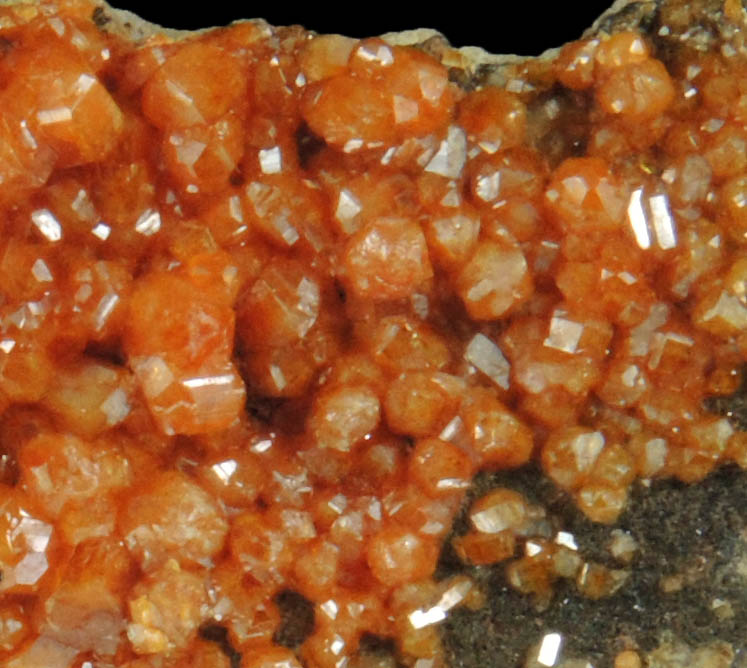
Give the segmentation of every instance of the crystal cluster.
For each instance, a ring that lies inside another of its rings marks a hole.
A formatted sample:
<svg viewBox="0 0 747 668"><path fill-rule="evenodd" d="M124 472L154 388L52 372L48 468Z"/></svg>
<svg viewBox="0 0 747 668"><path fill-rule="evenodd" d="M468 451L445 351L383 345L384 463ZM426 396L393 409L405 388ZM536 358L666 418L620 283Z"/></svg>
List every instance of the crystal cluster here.
<svg viewBox="0 0 747 668"><path fill-rule="evenodd" d="M482 594L467 576L432 579L441 548L476 471L518 468L533 459L593 522L615 523L635 479L670 476L692 483L728 460L747 467L747 440L727 419L705 412L703 397L734 392L747 351L747 61L738 49L681 48L663 64L649 40L632 31L570 43L556 58L515 65L504 87L460 88L448 68L423 50L248 22L179 40L160 33L136 43L106 32L101 8L86 0L45 0L0 8L0 555L0 660L10 668L229 668L240 654L243 668L388 668L394 658L358 651L363 637L392 638L400 661L419 668L444 665L437 626L456 606L480 606ZM607 596L624 584L625 573L583 561L569 533L548 537L545 510L503 487L475 501L469 512L470 530L453 542L464 562L480 565L506 561L509 584L547 601L556 578L571 578L588 597ZM280 622L277 594L297 591L314 606L314 630L292 650L274 643ZM206 640L216 626L227 632L225 646Z"/></svg>

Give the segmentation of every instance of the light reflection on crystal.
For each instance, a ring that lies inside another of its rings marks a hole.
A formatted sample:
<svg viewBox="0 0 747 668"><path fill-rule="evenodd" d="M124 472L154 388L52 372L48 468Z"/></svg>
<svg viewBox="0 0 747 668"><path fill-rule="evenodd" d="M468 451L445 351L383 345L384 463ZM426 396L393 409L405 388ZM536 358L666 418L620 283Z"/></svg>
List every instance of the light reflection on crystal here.
<svg viewBox="0 0 747 668"><path fill-rule="evenodd" d="M48 301L46 298L37 302L27 302L21 305L17 310L13 312L4 319L3 324L6 327L13 326L20 330L35 330L39 328L43 321L44 316L48 313Z"/></svg>
<svg viewBox="0 0 747 668"><path fill-rule="evenodd" d="M421 139L418 143L422 150L416 161L420 167L425 168L436 152L437 148L435 137L431 136Z"/></svg>
<svg viewBox="0 0 747 668"><path fill-rule="evenodd" d="M90 43L83 33L82 33L77 29L73 29L72 33L71 42L76 47L81 50L87 49L90 45Z"/></svg>
<svg viewBox="0 0 747 668"><path fill-rule="evenodd" d="M53 530L51 525L33 517L29 513L11 503L5 502L1 508L4 531L3 541L6 549L16 558L21 557L14 563L1 563L3 575L0 585L0 591L5 591L18 586L35 586L49 568L46 551L50 543Z"/></svg>
<svg viewBox="0 0 747 668"><path fill-rule="evenodd" d="M571 176L563 179L562 183L566 198L567 197L577 205L581 207L590 189L590 186L585 178L580 176Z"/></svg>
<svg viewBox="0 0 747 668"><path fill-rule="evenodd" d="M643 188L638 188L631 193L627 211L629 220L638 245L643 249L648 249L651 245L651 240L642 201Z"/></svg>
<svg viewBox="0 0 747 668"><path fill-rule="evenodd" d="M536 541L532 540L528 540L525 545L525 556L532 557L536 556L544 551L544 549L542 545Z"/></svg>
<svg viewBox="0 0 747 668"><path fill-rule="evenodd" d="M119 303L120 299L119 295L113 293L109 293L101 298L94 312L93 319L95 325L96 331L101 331L104 327L117 304Z"/></svg>
<svg viewBox="0 0 747 668"><path fill-rule="evenodd" d="M439 435L439 440L450 441L454 441L458 434L464 433L464 424L460 416L456 416L450 420Z"/></svg>
<svg viewBox="0 0 747 668"><path fill-rule="evenodd" d="M632 356L641 357L646 356L649 352L652 341L653 334L656 330L667 322L669 315L669 305L662 303L652 304L648 317L631 331L630 340L630 352Z"/></svg>
<svg viewBox="0 0 747 668"><path fill-rule="evenodd" d="M313 538L317 535L313 520L309 512L292 509L285 509L281 511L281 520L284 528L287 535L297 540L304 540Z"/></svg>
<svg viewBox="0 0 747 668"><path fill-rule="evenodd" d="M571 443L571 449L575 456L577 469L581 471L589 471L603 449L605 442L604 436L600 431L584 433L576 437Z"/></svg>
<svg viewBox="0 0 747 668"><path fill-rule="evenodd" d="M135 224L135 230L139 233L145 236L151 236L157 233L161 227L161 220L160 213L154 209L148 209L140 215Z"/></svg>
<svg viewBox="0 0 747 668"><path fill-rule="evenodd" d="M537 660L542 666L553 667L558 663L563 640L562 635L558 633L548 633L542 639L538 653Z"/></svg>
<svg viewBox="0 0 747 668"><path fill-rule="evenodd" d="M51 211L47 209L40 209L32 212L31 217L32 221L39 231L48 241L55 242L59 241L62 237L62 228L60 223Z"/></svg>
<svg viewBox="0 0 747 668"><path fill-rule="evenodd" d="M170 79L165 82L165 87L174 98L183 108L182 110L188 117L190 124L195 125L206 122L197 108L192 97L190 96L176 83ZM164 60L165 63L165 55Z"/></svg>
<svg viewBox="0 0 747 668"><path fill-rule="evenodd" d="M299 297L296 307L299 312L305 316L303 322L298 330L299 336L304 337L315 323L319 311L320 299L319 287L317 283L304 276L299 283L295 292Z"/></svg>
<svg viewBox="0 0 747 668"><path fill-rule="evenodd" d="M238 468L238 463L234 460L230 459L214 464L211 468L218 478L220 478L224 483L228 483Z"/></svg>
<svg viewBox="0 0 747 668"><path fill-rule="evenodd" d="M667 194L661 193L649 196L645 205L643 198L643 188L638 188L631 193L627 210L628 218L637 243L641 249L649 249L654 241L663 250L669 250L677 246L677 233L676 224L670 210Z"/></svg>
<svg viewBox="0 0 747 668"><path fill-rule="evenodd" d="M376 498L372 498L369 503L367 509L367 515L372 519L379 522L382 518L382 505L380 501Z"/></svg>
<svg viewBox="0 0 747 668"><path fill-rule="evenodd" d="M116 388L106 399L100 406L101 410L107 417L107 426L113 426L118 424L126 418L130 411L130 407L127 395L122 388Z"/></svg>
<svg viewBox="0 0 747 668"><path fill-rule="evenodd" d="M332 509L335 513L340 514L344 511L347 506L347 498L342 494L338 494L328 501L327 505Z"/></svg>
<svg viewBox="0 0 747 668"><path fill-rule="evenodd" d="M284 212L273 217L270 224L278 233L288 246L291 246L297 242L301 237L296 229L288 220Z"/></svg>
<svg viewBox="0 0 747 668"><path fill-rule="evenodd" d="M260 150L258 156L261 171L265 174L276 174L282 172L282 157L281 150L279 146Z"/></svg>
<svg viewBox="0 0 747 668"><path fill-rule="evenodd" d="M478 155L480 150L484 151L486 153L491 155L497 152L500 148L502 142L492 142L483 140L478 142L476 146L472 148L468 154L468 158L472 159Z"/></svg>
<svg viewBox="0 0 747 668"><path fill-rule="evenodd" d="M559 531L555 537L555 543L559 545L563 546L575 551L578 550L578 546L572 533L567 532L563 531Z"/></svg>
<svg viewBox="0 0 747 668"><path fill-rule="evenodd" d="M38 111L36 115L39 123L41 126L71 121L73 117L72 110L66 106L45 110Z"/></svg>
<svg viewBox="0 0 747 668"><path fill-rule="evenodd" d="M73 86L74 93L78 96L86 95L96 82L96 78L86 73L81 73Z"/></svg>
<svg viewBox="0 0 747 668"><path fill-rule="evenodd" d="M546 346L552 348L571 354L576 352L582 335L584 330L584 325L564 317L567 314L561 310L556 310L551 319L549 334L543 343Z"/></svg>
<svg viewBox="0 0 747 668"><path fill-rule="evenodd" d="M90 199L86 190L81 188L78 192L71 206L72 209L83 219L92 219L95 215L95 209Z"/></svg>
<svg viewBox="0 0 747 668"><path fill-rule="evenodd" d="M631 560L633 555L638 548L638 544L634 537L629 532L618 529L614 529L611 533L612 538L609 545L610 554L617 559L627 563Z"/></svg>
<svg viewBox="0 0 747 668"><path fill-rule="evenodd" d="M338 655L342 652L346 645L345 641L342 637L337 634L336 633L330 645L330 649L334 655ZM342 666L339 667L342 668Z"/></svg>
<svg viewBox="0 0 747 668"><path fill-rule="evenodd" d="M243 214L243 210L241 204L241 200L239 196L235 195L228 198L229 206L229 213L232 218L237 222L243 222L244 218Z"/></svg>
<svg viewBox="0 0 747 668"><path fill-rule="evenodd" d="M652 338L650 356L648 365L649 369L653 370L657 368L660 362L666 346L669 341L676 343L689 348L695 344L692 338L676 333L655 333Z"/></svg>
<svg viewBox="0 0 747 668"><path fill-rule="evenodd" d="M517 531L526 525L527 517L527 507L523 499L518 495L506 497L499 493L497 497L490 494L483 498L469 514L469 520L476 531L485 534L499 534L508 529Z"/></svg>
<svg viewBox="0 0 747 668"><path fill-rule="evenodd" d="M420 629L430 625L438 623L446 619L448 612L462 602L474 585L470 581L466 579L457 582L446 590L435 605L426 609L416 609L408 615L408 619L413 628Z"/></svg>
<svg viewBox="0 0 747 668"><path fill-rule="evenodd" d="M654 438L647 441L645 445L645 459L644 457L645 466L643 474L650 476L654 475L665 466L668 449L667 441L662 438Z"/></svg>
<svg viewBox="0 0 747 668"><path fill-rule="evenodd" d="M472 338L465 351L464 358L485 374L499 386L505 389L509 388L510 365L498 346L487 337L479 333Z"/></svg>
<svg viewBox="0 0 747 668"><path fill-rule="evenodd" d="M32 273L35 279L39 282L50 282L53 280L53 276L46 263L40 258L34 262L32 269Z"/></svg>
<svg viewBox="0 0 747 668"><path fill-rule="evenodd" d="M390 47L383 44L375 44L371 45L365 44L355 51L355 57L358 57L368 62L375 62L379 65L384 66L388 66L394 64L394 56Z"/></svg>
<svg viewBox="0 0 747 668"><path fill-rule="evenodd" d="M330 599L320 604L320 608L330 620L335 620L339 611L339 605L332 599Z"/></svg>
<svg viewBox="0 0 747 668"><path fill-rule="evenodd" d="M381 165L388 165L396 153L397 148L393 146L386 150L380 161Z"/></svg>
<svg viewBox="0 0 747 668"><path fill-rule="evenodd" d="M721 291L718 299L714 305L703 314L701 318L704 323L718 318L729 324L733 329L743 331L747 330L747 309L738 298L729 294L725 291Z"/></svg>
<svg viewBox="0 0 747 668"><path fill-rule="evenodd" d="M14 576L15 584L20 585L35 585L48 570L49 564L46 555L40 551L33 551L22 558L14 567Z"/></svg>
<svg viewBox="0 0 747 668"><path fill-rule="evenodd" d="M412 612L408 617L410 623L416 630L434 624L438 623L446 619L446 611L437 605L429 609L425 610L418 609Z"/></svg>
<svg viewBox="0 0 747 668"><path fill-rule="evenodd" d="M343 152L347 153L351 153L356 151L362 148L364 144L363 139L350 139L344 144L343 148Z"/></svg>
<svg viewBox="0 0 747 668"><path fill-rule="evenodd" d="M296 475L290 474L284 474L278 471L272 471L272 479L277 483L280 489L278 496L278 500L294 505L299 505L302 501L305 495L312 493L313 489L309 483L308 478L308 473L304 471Z"/></svg>
<svg viewBox="0 0 747 668"><path fill-rule="evenodd" d="M495 170L490 173L478 177L475 190L478 197L485 202L490 202L495 200L499 197L501 182L501 170Z"/></svg>
<svg viewBox="0 0 747 668"><path fill-rule="evenodd" d="M30 131L28 127L27 121L23 120L19 124L21 129L21 133L24 141L29 148L33 150L38 150L38 144L34 136Z"/></svg>
<svg viewBox="0 0 747 668"><path fill-rule="evenodd" d="M264 453L268 451L272 448L273 444L272 439L260 439L250 447L251 451L258 454Z"/></svg>
<svg viewBox="0 0 747 668"><path fill-rule="evenodd" d="M190 169L192 169L207 147L206 143L190 139L187 139L180 135L171 135L168 142L176 148L176 152L177 160Z"/></svg>
<svg viewBox="0 0 747 668"><path fill-rule="evenodd" d="M701 129L709 133L714 133L721 129L724 125L725 121L719 118L711 118L701 124Z"/></svg>
<svg viewBox="0 0 747 668"><path fill-rule="evenodd" d="M653 228L659 247L664 250L675 248L677 244L676 231L675 223L670 211L668 199L665 194L658 194L649 198L649 203L651 208Z"/></svg>
<svg viewBox="0 0 747 668"><path fill-rule="evenodd" d="M448 185L448 190L440 202L443 206L450 207L459 207L461 204L461 197L455 181L450 181Z"/></svg>
<svg viewBox="0 0 747 668"><path fill-rule="evenodd" d="M429 312L429 300L427 295L415 293L411 297L411 301L414 312L423 320L427 319Z"/></svg>
<svg viewBox="0 0 747 668"><path fill-rule="evenodd" d="M425 171L437 174L449 178L455 179L460 177L466 158L467 145L466 138L464 131L457 126L450 126L448 132L446 139L443 140L435 154L425 168Z"/></svg>
<svg viewBox="0 0 747 668"><path fill-rule="evenodd" d="M269 366L269 370L273 383L275 387L278 392L282 392L285 388L287 386L287 382L284 374L282 370L279 366L273 364Z"/></svg>
<svg viewBox="0 0 747 668"><path fill-rule="evenodd" d="M437 660L432 658L420 658L416 660L412 668L435 668L437 664Z"/></svg>
<svg viewBox="0 0 747 668"><path fill-rule="evenodd" d="M135 371L140 378L146 396L152 398L156 398L166 390L174 381L174 375L169 367L161 357L157 356L143 357L130 360Z"/></svg>
<svg viewBox="0 0 747 668"><path fill-rule="evenodd" d="M418 80L420 92L424 99L434 106L438 104L442 97L447 87L447 79L442 73L424 69L418 69Z"/></svg>
<svg viewBox="0 0 747 668"><path fill-rule="evenodd" d="M505 89L510 92L517 93L521 93L533 90L534 87L525 80L516 78L511 78L506 84Z"/></svg>
<svg viewBox="0 0 747 668"><path fill-rule="evenodd" d="M636 385L642 378L641 370L635 365L629 365L621 375L621 378L624 386L631 388L635 387Z"/></svg>
<svg viewBox="0 0 747 668"><path fill-rule="evenodd" d="M48 19L48 23L52 28L58 36L62 37L65 33L66 27L64 21L60 18L55 16Z"/></svg>
<svg viewBox="0 0 747 668"><path fill-rule="evenodd" d="M221 375L203 377L189 378L181 381L184 386L191 389L195 389L210 386L220 386L232 384L234 378L233 374L223 374Z"/></svg>

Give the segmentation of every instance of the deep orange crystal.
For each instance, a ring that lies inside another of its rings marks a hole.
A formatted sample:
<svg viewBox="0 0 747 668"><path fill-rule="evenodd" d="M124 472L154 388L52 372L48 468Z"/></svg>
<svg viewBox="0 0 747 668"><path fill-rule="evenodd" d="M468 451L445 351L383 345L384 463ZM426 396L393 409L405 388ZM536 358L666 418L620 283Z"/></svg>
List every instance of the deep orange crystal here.
<svg viewBox="0 0 747 668"><path fill-rule="evenodd" d="M555 60L515 66L505 87L457 87L444 64L415 48L246 23L178 40L159 34L135 44L96 28L89 0L44 1L0 8L0 198L4 233L0 245L0 658L9 668L101 666L140 668L229 665L227 653L198 635L201 627L220 625L247 668L374 666L357 652L363 634L391 637L408 665L442 665L437 623L456 605L478 606L481 598L469 577L432 580L438 556L475 471L518 468L533 459L593 522L613 523L623 511L633 480L668 475L695 482L726 460L747 466L745 436L701 406L704 396L734 392L747 351L747 200L744 63L730 55L693 52L687 64L663 64L644 35L625 31L567 45ZM588 597L606 596L622 584L617 574L540 535L545 513L516 492L500 488L475 501L469 512L470 530L452 541L460 558L477 565L508 561L508 582L546 602L556 578L572 578ZM315 628L296 652L273 644L280 617L274 597L289 588L308 598L315 611ZM540 109L530 78L549 95Z"/></svg>

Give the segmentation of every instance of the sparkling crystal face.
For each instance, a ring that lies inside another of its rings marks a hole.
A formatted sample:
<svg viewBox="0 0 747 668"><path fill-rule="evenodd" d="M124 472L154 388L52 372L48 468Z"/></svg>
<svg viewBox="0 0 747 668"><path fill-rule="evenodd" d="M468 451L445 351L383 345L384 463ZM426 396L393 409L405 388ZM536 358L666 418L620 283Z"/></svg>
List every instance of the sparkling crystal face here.
<svg viewBox="0 0 747 668"><path fill-rule="evenodd" d="M650 36L624 29L566 45L557 56L484 70L448 46L417 48L247 22L177 40L159 33L137 42L120 38L89 0L47 0L0 7L0 570L0 663L11 668L164 668L179 666L294 668L442 667L447 659L438 627L458 608L480 610L487 594L465 573L434 578L443 548L473 576L498 563L506 586L547 610L559 582L571 581L575 595L593 600L614 596L632 579L640 544L630 530L610 527L610 564L593 560L554 508L512 487L513 470L530 465L588 521L613 526L627 507L632 485L662 477L697 482L725 462L747 467L747 438L728 417L707 413L703 399L735 392L747 353L747 95L741 5L724 2L719 43L691 33L668 50ZM587 660L571 656L566 634L550 628L525 648L525 666L587 666ZM302 637L285 642L280 601L289 591L298 594L314 617ZM504 472L503 484L464 499L477 472ZM616 668L636 668L642 660L628 642L615 659ZM391 657L366 650L372 636L391 639Z"/></svg>

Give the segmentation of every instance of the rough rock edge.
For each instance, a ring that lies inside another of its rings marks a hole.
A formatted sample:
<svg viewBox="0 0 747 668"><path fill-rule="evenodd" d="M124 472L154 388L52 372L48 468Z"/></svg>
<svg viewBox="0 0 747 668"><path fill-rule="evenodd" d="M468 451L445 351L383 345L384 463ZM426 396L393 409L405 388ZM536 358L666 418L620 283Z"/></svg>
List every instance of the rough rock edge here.
<svg viewBox="0 0 747 668"><path fill-rule="evenodd" d="M414 46L424 48L448 67L463 70L470 78L480 71L493 73L507 65L513 65L537 58L546 60L554 58L562 45L551 48L536 56L521 56L510 54L492 54L481 47L469 46L457 48L451 47L446 36L435 30L427 27L399 32L389 32L380 37L391 45ZM103 19L100 23L101 29L135 43L140 43L155 35L162 35L175 40L188 38L214 29L219 26L207 27L196 31L180 30L164 27L141 18L133 12L113 7L104 0L98 0L97 4L101 9L100 15ZM615 0L612 6L601 15L583 35L597 34L605 20L622 11L627 5L634 4L640 0ZM24 4L38 4L38 0L0 0L0 6ZM269 29L269 24L263 19L245 19L234 23L248 22L256 24Z"/></svg>

